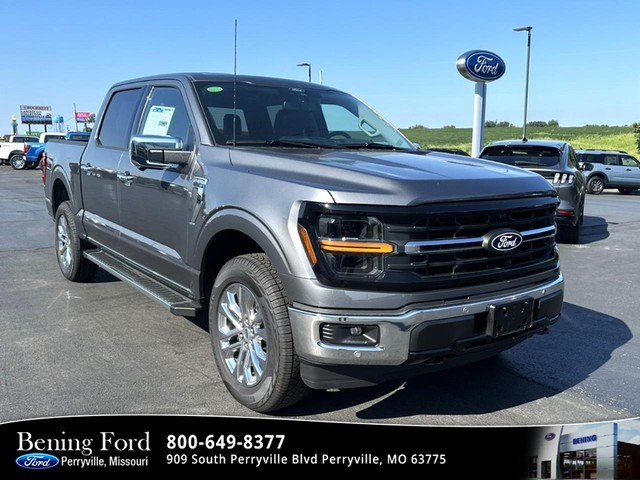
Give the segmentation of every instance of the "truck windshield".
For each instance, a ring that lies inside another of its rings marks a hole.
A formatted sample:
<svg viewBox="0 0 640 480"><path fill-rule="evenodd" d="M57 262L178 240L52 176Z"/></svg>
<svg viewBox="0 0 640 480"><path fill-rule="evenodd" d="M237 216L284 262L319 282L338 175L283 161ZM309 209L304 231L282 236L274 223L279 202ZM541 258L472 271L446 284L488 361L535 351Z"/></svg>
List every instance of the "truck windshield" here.
<svg viewBox="0 0 640 480"><path fill-rule="evenodd" d="M232 82L221 82L199 81L195 85L212 134L217 144L230 145L234 143L239 146L246 145L309 148L378 148L408 150L418 149L395 128L369 107L354 97L342 92L312 85L308 87L259 85L246 82L236 82L236 107L234 111L234 91Z"/></svg>

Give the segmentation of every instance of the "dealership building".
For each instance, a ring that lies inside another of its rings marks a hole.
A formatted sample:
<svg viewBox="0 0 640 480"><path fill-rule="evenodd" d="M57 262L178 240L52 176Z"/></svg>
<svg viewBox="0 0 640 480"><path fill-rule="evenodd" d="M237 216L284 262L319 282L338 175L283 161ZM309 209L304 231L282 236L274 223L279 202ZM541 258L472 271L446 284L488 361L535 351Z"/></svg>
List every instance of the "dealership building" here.
<svg viewBox="0 0 640 480"><path fill-rule="evenodd" d="M577 426L560 426L540 427L534 428L533 439L528 460L528 478L537 479L596 479L625 480L640 479L640 445L625 442L618 440L618 423L612 422L600 424Z"/></svg>

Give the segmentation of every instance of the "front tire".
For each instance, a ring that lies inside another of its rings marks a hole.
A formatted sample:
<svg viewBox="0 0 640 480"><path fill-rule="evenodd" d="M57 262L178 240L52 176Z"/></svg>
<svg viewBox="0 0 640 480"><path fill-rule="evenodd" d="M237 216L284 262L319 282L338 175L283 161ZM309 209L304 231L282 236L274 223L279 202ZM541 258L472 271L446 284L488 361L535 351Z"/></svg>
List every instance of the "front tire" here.
<svg viewBox="0 0 640 480"><path fill-rule="evenodd" d="M9 162L13 169L17 170L21 170L25 169L26 165L26 160L24 156L22 155L12 155L9 160Z"/></svg>
<svg viewBox="0 0 640 480"><path fill-rule="evenodd" d="M296 403L304 397L309 390L300 377L300 363L294 347L287 306L288 302L284 289L278 275L265 254L250 254L233 258L222 267L215 281L209 307L209 325L214 357L222 379L230 393L243 405L257 412L267 412L277 410Z"/></svg>
<svg viewBox="0 0 640 480"><path fill-rule="evenodd" d="M70 201L66 201L61 203L56 212L55 219L55 244L57 260L61 271L64 277L73 282L83 282L88 280L95 275L99 267L82 256L82 252L84 248L83 243L78 234Z"/></svg>
<svg viewBox="0 0 640 480"><path fill-rule="evenodd" d="M602 177L598 175L599 176L592 176L589 180L587 184L587 189L589 193L596 195L601 194L605 187L605 181Z"/></svg>

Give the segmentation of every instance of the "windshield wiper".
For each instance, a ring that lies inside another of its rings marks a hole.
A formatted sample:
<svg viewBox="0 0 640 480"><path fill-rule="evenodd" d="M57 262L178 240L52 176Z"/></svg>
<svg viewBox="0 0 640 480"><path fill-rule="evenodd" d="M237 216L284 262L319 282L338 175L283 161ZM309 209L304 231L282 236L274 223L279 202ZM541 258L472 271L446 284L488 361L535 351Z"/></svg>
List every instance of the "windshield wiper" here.
<svg viewBox="0 0 640 480"><path fill-rule="evenodd" d="M386 150L409 151L405 148L396 147L392 145L382 143L374 142L362 142L358 143L341 143L340 146L341 148L354 149L373 149Z"/></svg>
<svg viewBox="0 0 640 480"><path fill-rule="evenodd" d="M325 142L316 141L281 138L282 139L260 140L236 140L235 145L248 146L273 146L277 147L280 146L289 147L312 148L337 148L336 144L333 141ZM233 140L229 140L225 143L229 146L234 144Z"/></svg>

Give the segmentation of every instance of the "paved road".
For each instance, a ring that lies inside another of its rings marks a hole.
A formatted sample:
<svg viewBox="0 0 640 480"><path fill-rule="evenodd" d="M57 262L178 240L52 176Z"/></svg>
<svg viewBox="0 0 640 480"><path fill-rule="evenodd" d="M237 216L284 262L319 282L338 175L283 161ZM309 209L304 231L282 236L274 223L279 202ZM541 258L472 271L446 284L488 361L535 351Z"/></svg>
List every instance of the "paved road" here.
<svg viewBox="0 0 640 480"><path fill-rule="evenodd" d="M52 223L45 210L38 171L17 172L4 165L0 169L0 422L45 416L122 413L169 413L252 416L256 414L238 405L226 391L214 367L205 320L171 316L166 310L103 271L90 284L73 284L62 279L54 256ZM545 336L538 336L497 357L471 366L376 387L332 393L315 390L304 402L278 414L282 417L345 421L440 425L504 425L566 423L628 418L640 415L640 296L637 289L640 228L640 194L624 196L612 190L598 196L588 196L582 242L578 245L560 244L567 287L563 319Z"/></svg>

